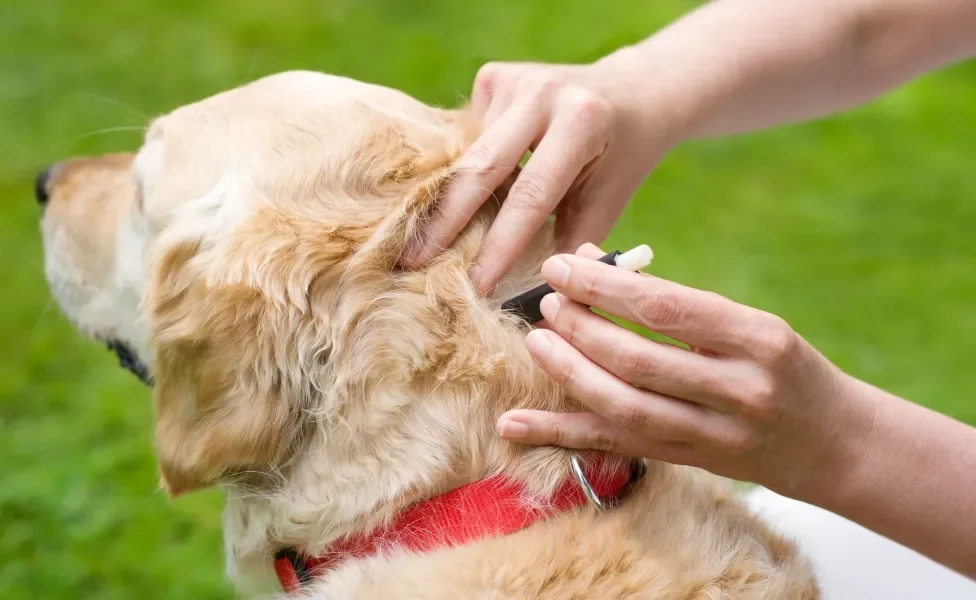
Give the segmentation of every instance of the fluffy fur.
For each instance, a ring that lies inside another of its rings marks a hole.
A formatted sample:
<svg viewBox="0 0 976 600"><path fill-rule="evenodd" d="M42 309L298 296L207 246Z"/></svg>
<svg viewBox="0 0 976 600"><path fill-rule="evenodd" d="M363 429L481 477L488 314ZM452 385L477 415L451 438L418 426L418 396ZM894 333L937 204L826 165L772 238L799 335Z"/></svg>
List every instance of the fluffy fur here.
<svg viewBox="0 0 976 600"><path fill-rule="evenodd" d="M133 347L155 376L155 436L162 486L173 496L218 483L226 488L225 534L229 573L246 588L268 575L273 551L291 544L315 553L343 534L371 530L413 502L499 472L526 484L530 501L542 503L568 475L565 450L523 447L499 441L492 430L497 416L514 406L571 412L580 408L532 363L522 344L527 327L499 310L501 300L532 286L542 260L552 252L552 231L543 230L491 299L479 298L466 275L496 208L491 202L442 255L423 271L403 272L396 264L407 243L420 232L453 174L453 163L478 132L463 112L434 109L393 90L320 74L296 72L272 76L175 111L154 121L139 154L67 161L53 171L43 224L48 279L62 307L83 331L96 338L118 340ZM748 513L721 481L694 469L651 463L638 491L621 506L601 516L588 508L566 513L510 536L420 555L396 554L349 562L308 591L310 598L508 598L813 599L819 596L809 568L793 547Z"/></svg>

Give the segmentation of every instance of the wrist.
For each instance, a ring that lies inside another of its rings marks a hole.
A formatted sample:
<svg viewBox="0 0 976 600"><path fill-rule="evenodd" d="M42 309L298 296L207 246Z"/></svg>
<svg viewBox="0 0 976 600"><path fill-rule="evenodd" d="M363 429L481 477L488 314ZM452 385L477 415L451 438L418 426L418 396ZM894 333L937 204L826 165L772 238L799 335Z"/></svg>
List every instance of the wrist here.
<svg viewBox="0 0 976 600"><path fill-rule="evenodd" d="M643 45L624 47L585 67L588 77L592 83L613 105L624 126L624 130L633 136L633 143L637 150L655 162L663 154L690 136L698 116L696 97L685 92L680 81L669 74L674 65L664 61L657 61Z"/></svg>
<svg viewBox="0 0 976 600"><path fill-rule="evenodd" d="M881 442L882 433L883 392L837 369L838 391L832 407L825 412L824 431L815 437L822 446L814 463L813 473L801 479L802 484L794 489L781 491L786 495L834 511L861 496L860 490L880 468L878 458L884 454L884 446Z"/></svg>
<svg viewBox="0 0 976 600"><path fill-rule="evenodd" d="M867 493L875 487L877 474L886 472L891 466L885 464L891 450L886 441L885 430L890 399L883 391L848 375L841 373L846 396L842 402L847 408L836 411L837 433L827 439L827 448L817 474L795 497L800 500L843 514L848 512L847 508L863 501Z"/></svg>

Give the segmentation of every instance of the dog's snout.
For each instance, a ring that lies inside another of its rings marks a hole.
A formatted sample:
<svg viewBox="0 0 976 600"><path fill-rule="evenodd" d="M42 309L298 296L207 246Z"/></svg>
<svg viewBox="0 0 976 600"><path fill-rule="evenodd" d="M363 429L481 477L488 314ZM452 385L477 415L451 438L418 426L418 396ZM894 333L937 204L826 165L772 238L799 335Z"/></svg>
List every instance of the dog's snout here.
<svg viewBox="0 0 976 600"><path fill-rule="evenodd" d="M37 201L43 206L48 202L50 192L49 187L49 182L52 174L58 165L56 163L47 167L39 173L35 181L35 196Z"/></svg>

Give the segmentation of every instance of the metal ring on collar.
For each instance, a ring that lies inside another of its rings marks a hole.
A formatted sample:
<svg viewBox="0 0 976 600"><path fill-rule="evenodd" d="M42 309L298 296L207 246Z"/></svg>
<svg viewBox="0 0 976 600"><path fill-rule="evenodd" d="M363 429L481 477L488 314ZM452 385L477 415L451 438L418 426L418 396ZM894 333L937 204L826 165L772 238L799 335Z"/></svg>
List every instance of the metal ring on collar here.
<svg viewBox="0 0 976 600"><path fill-rule="evenodd" d="M571 453L569 459L571 472L587 498L594 507L601 513L606 511L606 507L593 488L584 471L582 457L577 453Z"/></svg>

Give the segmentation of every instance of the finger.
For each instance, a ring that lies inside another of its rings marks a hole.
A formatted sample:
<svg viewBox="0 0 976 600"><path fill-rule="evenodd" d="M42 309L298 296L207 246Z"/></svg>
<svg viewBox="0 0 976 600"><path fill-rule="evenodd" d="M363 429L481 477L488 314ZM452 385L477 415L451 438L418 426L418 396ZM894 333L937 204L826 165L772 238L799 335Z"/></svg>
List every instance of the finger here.
<svg viewBox="0 0 976 600"><path fill-rule="evenodd" d="M595 261L583 259L572 255L559 255L549 259L543 264L542 275L553 288L571 299L587 306L591 306L685 343L730 355L748 354L757 332L764 327L761 311L738 304L715 294L694 289L641 273L633 273Z"/></svg>
<svg viewBox="0 0 976 600"><path fill-rule="evenodd" d="M544 330L533 330L526 338L526 346L535 361L574 398L597 414L618 426L658 440L687 441L701 439L717 413L702 406L684 402L652 392L635 388L599 367L553 332Z"/></svg>
<svg viewBox="0 0 976 600"><path fill-rule="evenodd" d="M597 246L591 243L583 243L577 250L576 255L596 259L600 258L606 254ZM533 327L539 329L552 329L549 323L544 319L533 324Z"/></svg>
<svg viewBox="0 0 976 600"><path fill-rule="evenodd" d="M493 63L489 63L482 66L476 75L472 88L472 95L469 104L474 115L480 118L484 117L491 103L493 102L498 82L498 73L502 66Z"/></svg>
<svg viewBox="0 0 976 600"><path fill-rule="evenodd" d="M550 328L588 358L625 382L671 397L703 404L723 412L730 412L733 408L728 400L737 386L742 387L753 371L739 368L739 361L718 360L697 354L669 344L655 342L617 325L556 292L543 298L540 309Z"/></svg>
<svg viewBox="0 0 976 600"><path fill-rule="evenodd" d="M516 86L506 85L495 89L491 100L481 118L481 124L482 128L487 128L492 124L511 107L517 94L517 90Z"/></svg>
<svg viewBox="0 0 976 600"><path fill-rule="evenodd" d="M424 240L413 243L405 254L403 265L408 268L419 268L454 240L478 209L516 167L527 149L540 133L544 116L536 107L525 104L507 111L484 132L456 163L457 176L451 184L428 229Z"/></svg>
<svg viewBox="0 0 976 600"><path fill-rule="evenodd" d="M584 243L577 248L575 255L587 258L598 259L602 257L606 254L601 248L592 243Z"/></svg>
<svg viewBox="0 0 976 600"><path fill-rule="evenodd" d="M624 438L638 438L630 442L639 441L639 436L624 430L593 413L554 413L542 411L519 410L506 413L499 418L496 427L499 437L535 445L551 445L576 449L589 449L618 452L625 443Z"/></svg>
<svg viewBox="0 0 976 600"><path fill-rule="evenodd" d="M483 129L495 121L497 117L512 105L513 96L519 88L517 82L519 69L518 65L499 63L487 63L480 68L475 78L470 105L473 113L480 121Z"/></svg>
<svg viewBox="0 0 976 600"><path fill-rule="evenodd" d="M574 449L603 451L634 457L648 457L675 462L687 451L686 445L672 442L661 442L649 439L619 427L593 413L556 413L528 410L514 410L503 414L499 419L496 427L498 435L504 439L532 445L555 446Z"/></svg>
<svg viewBox="0 0 976 600"><path fill-rule="evenodd" d="M471 274L473 282L483 292L491 289L511 266L546 220L585 166L599 150L592 139L595 133L585 130L568 115L558 118L543 138L513 185L482 245Z"/></svg>

